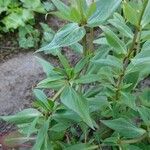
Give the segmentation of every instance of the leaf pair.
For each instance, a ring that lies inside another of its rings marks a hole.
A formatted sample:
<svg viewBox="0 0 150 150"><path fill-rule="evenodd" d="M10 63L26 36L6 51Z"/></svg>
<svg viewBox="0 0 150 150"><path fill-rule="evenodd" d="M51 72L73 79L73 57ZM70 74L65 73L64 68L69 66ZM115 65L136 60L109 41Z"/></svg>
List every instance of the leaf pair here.
<svg viewBox="0 0 150 150"><path fill-rule="evenodd" d="M96 8L96 4L94 3L93 3L89 5L87 5L86 0L72 0L71 5L71 7L69 7L63 3L59 0L53 0L54 5L55 5L58 10L59 11L53 12L51 13L62 19L67 20L71 22L75 22L79 24L86 23L86 21L94 12Z"/></svg>
<svg viewBox="0 0 150 150"><path fill-rule="evenodd" d="M45 46L37 51L38 52L42 51L46 51L51 52L51 50L63 47L69 46L74 44L81 40L84 37L85 33L85 29L83 27L79 27L78 24L74 23L69 23L71 24L68 24L61 28L55 35L52 41L51 42L51 43L46 46Z"/></svg>
<svg viewBox="0 0 150 150"><path fill-rule="evenodd" d="M143 28L149 24L150 22L150 2L149 0L145 0L144 2L143 0L143 4L139 1L136 3L134 3L134 8L132 4L131 6L131 2L127 3L128 2L124 2L123 7L124 14L127 20L132 24L138 27L141 25L142 27ZM142 18L140 18L142 14L143 12L143 14ZM138 7L139 4L142 7ZM139 21L140 19L140 23Z"/></svg>

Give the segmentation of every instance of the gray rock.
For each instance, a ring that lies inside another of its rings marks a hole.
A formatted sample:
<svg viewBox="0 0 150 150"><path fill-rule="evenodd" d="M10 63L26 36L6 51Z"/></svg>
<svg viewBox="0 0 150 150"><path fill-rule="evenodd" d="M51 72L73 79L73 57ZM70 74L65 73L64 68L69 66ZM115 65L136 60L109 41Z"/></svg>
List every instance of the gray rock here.
<svg viewBox="0 0 150 150"><path fill-rule="evenodd" d="M21 110L26 107L30 107L32 102L33 97L32 96L32 89L36 84L39 81L45 76L41 67L37 62L35 58L32 53L33 52L30 52L26 54L20 54L9 60L5 62L0 64L0 115L6 115L15 113Z"/></svg>

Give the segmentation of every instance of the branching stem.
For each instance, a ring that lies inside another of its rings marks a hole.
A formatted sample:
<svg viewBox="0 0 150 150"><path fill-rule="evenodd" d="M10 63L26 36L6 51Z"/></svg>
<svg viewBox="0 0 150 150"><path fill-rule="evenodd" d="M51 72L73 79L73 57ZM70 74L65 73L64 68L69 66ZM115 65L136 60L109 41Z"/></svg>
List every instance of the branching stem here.
<svg viewBox="0 0 150 150"><path fill-rule="evenodd" d="M121 74L119 75L116 86L116 92L115 99L118 100L119 98L121 88L121 84L124 78L126 70L130 61L130 59L133 53L137 51L136 50L135 45L138 44L139 44L140 37L138 37L138 35L141 31L141 22L146 8L148 1L149 0L146 0L144 4L143 9L142 11L139 19L138 24L135 31L132 43L130 48L129 48L127 56L126 55L123 61L123 70ZM138 38L138 42L137 40Z"/></svg>

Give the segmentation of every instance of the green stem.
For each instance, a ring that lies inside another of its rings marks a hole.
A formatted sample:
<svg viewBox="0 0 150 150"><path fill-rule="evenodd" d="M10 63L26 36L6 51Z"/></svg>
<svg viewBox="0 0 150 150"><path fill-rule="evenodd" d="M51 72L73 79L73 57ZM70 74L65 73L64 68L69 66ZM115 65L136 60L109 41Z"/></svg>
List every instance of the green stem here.
<svg viewBox="0 0 150 150"><path fill-rule="evenodd" d="M87 133L85 131L84 135L85 133L84 138L84 143L87 143Z"/></svg>
<svg viewBox="0 0 150 150"><path fill-rule="evenodd" d="M125 75L125 72L127 68L130 61L130 58L133 53L137 51L137 49L135 47L136 44L139 44L140 37L138 38L139 31L140 33L141 31L141 22L146 8L148 1L149 0L146 0L144 4L143 9L140 16L138 23L138 26L136 28L133 39L131 46L128 51L127 57L126 55L123 61L123 70L121 74L119 75L116 86L116 92L115 99L118 100L120 95L121 85L122 82ZM138 43L137 40L137 38L138 39Z"/></svg>
<svg viewBox="0 0 150 150"><path fill-rule="evenodd" d="M83 52L83 53L84 58L87 54L87 44L86 35L85 35L82 40Z"/></svg>
<svg viewBox="0 0 150 150"><path fill-rule="evenodd" d="M123 150L121 145L120 147L119 145L119 150Z"/></svg>
<svg viewBox="0 0 150 150"><path fill-rule="evenodd" d="M93 42L94 40L94 29L92 28L90 28L90 39L89 48L89 52L90 54L92 50L93 52L94 48Z"/></svg>
<svg viewBox="0 0 150 150"><path fill-rule="evenodd" d="M54 96L52 99L52 101L56 101L57 99L63 91L65 87L64 85Z"/></svg>

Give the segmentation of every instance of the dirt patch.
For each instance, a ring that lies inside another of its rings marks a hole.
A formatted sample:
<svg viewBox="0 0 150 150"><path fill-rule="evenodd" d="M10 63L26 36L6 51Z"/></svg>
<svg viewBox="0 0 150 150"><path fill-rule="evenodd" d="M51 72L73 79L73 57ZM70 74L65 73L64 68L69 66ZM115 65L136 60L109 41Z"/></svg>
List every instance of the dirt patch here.
<svg viewBox="0 0 150 150"><path fill-rule="evenodd" d="M21 110L27 105L28 107L31 106L32 92L32 87L40 80L44 77L43 71L41 67L37 62L35 58L32 53L31 51L30 53L24 54L20 54L17 56L5 62L0 64L0 104L1 102L0 109L0 114L2 115L11 114L17 112Z"/></svg>

